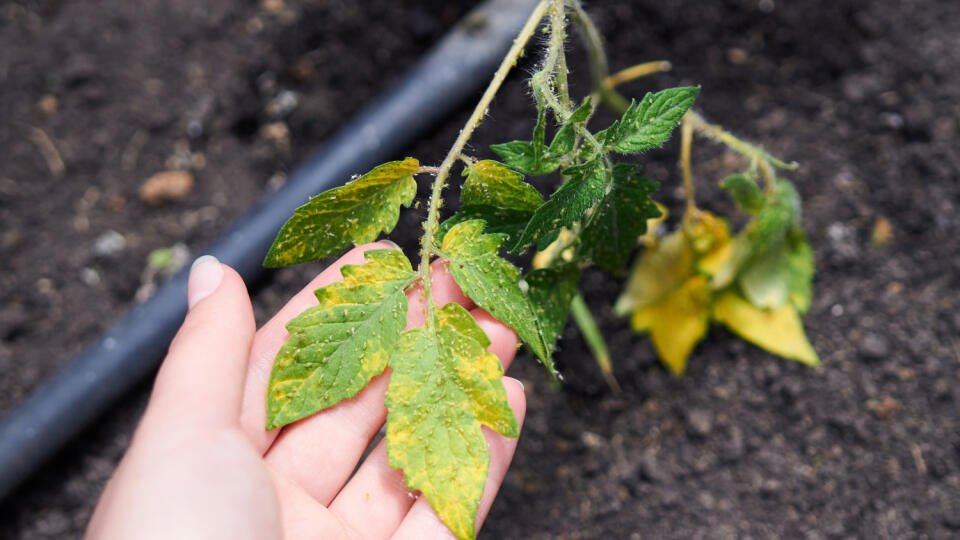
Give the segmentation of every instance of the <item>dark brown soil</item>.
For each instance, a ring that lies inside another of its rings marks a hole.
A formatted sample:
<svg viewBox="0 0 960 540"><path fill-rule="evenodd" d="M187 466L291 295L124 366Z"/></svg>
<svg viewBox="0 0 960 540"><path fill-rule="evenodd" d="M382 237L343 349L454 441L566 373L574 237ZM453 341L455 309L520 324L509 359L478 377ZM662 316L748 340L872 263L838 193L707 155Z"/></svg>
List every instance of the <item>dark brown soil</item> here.
<svg viewBox="0 0 960 540"><path fill-rule="evenodd" d="M597 1L589 7L609 40L612 67L653 59L671 59L675 71L624 87L631 94L680 82L703 85L697 108L710 118L804 166L792 176L806 200L804 219L817 253L816 298L805 324L824 365L815 371L771 356L717 328L695 351L687 377L676 381L657 364L648 340L634 335L608 310L621 283L600 272L585 275L583 289L607 336L623 394L611 396L573 326L568 328L559 358L567 384L553 392L533 361L521 359L511 373L526 382L529 411L517 458L482 535L488 538L943 538L960 536L960 177L960 4L949 1ZM411 65L468 7L469 2L286 0L247 2L22 0L0 4L0 412L5 414L134 303L150 250L182 243L194 253L263 195L328 135ZM149 389L145 384L6 502L0 512L0 538L78 538L100 490L126 446ZM488 156L485 145L529 134L530 104L521 74L510 79L471 150ZM183 200L158 207L143 204L136 193L143 180L176 166L192 169L197 185ZM283 270L255 296L261 322L321 267L320 263ZM728 212L729 206L713 187L727 156L702 142L694 148L702 206ZM651 177L664 183L658 198L677 206L676 143L644 157ZM438 162L466 116L464 110L406 154ZM414 247L419 213L405 213L394 239ZM892 225L892 241L879 247L870 240L881 217ZM574 61L574 81L581 92L587 88L583 61Z"/></svg>

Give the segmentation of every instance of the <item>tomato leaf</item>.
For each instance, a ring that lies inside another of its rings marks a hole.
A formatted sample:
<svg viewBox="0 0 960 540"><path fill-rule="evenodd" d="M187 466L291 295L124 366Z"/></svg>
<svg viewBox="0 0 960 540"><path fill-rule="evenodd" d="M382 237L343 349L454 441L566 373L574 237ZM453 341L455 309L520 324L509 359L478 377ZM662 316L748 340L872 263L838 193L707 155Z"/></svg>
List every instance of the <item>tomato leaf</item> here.
<svg viewBox="0 0 960 540"><path fill-rule="evenodd" d="M743 173L731 175L726 178L721 182L720 187L728 192L736 204L744 211L753 214L760 211L766 202L763 194L756 182L755 175Z"/></svg>
<svg viewBox="0 0 960 540"><path fill-rule="evenodd" d="M787 303L775 309L766 310L758 308L734 291L728 291L721 294L714 304L714 318L725 325L744 339L776 355L812 366L820 365L818 355L806 338L800 317L793 304Z"/></svg>
<svg viewBox="0 0 960 540"><path fill-rule="evenodd" d="M621 118L608 128L596 134L598 140L609 150L627 154L640 152L661 146L669 137L686 112L692 105L699 91L699 87L679 87L662 90L656 93L648 93L639 102L633 101Z"/></svg>
<svg viewBox="0 0 960 540"><path fill-rule="evenodd" d="M538 115L538 120L533 132L532 141L513 141L505 143L491 145L491 149L501 157L510 167L527 175L542 175L555 171L559 165L559 161L556 157L551 155L548 148L545 144L545 129L546 115L545 108L540 108Z"/></svg>
<svg viewBox="0 0 960 540"><path fill-rule="evenodd" d="M288 323L289 338L277 354L268 386L267 405L267 430L279 427L308 416L352 397L387 366L388 358L406 324L407 299L404 292L416 276L402 251L395 249L369 250L364 254L368 262L363 265L346 265L341 270L343 280L315 290L319 305L309 308Z"/></svg>
<svg viewBox="0 0 960 540"><path fill-rule="evenodd" d="M419 167L419 162L412 158L379 165L366 174L340 187L332 189L314 197L306 204L298 208L278 234L263 263L265 267L280 267L314 260L339 253L353 244L360 244L374 241L380 233L392 231L398 221L400 204L409 207L416 193L416 183L413 177Z"/></svg>
<svg viewBox="0 0 960 540"><path fill-rule="evenodd" d="M481 160L465 168L463 173L467 178L463 185L461 193L461 202L465 205L482 205L508 209L533 211L543 204L543 198L539 191L531 185L523 181L524 177L501 163L491 160Z"/></svg>
<svg viewBox="0 0 960 540"><path fill-rule="evenodd" d="M605 169L599 159L594 159L586 163L565 169L563 174L569 178L557 190L548 201L539 207L534 213L522 234L520 239L512 248L512 252L519 252L525 247L583 218L586 213L603 194Z"/></svg>
<svg viewBox="0 0 960 540"><path fill-rule="evenodd" d="M575 110L570 116L567 121L557 132L552 140L548 149L548 152L551 157L558 158L572 152L575 146L577 129L585 124L593 112L593 103L591 99L587 97L582 105Z"/></svg>
<svg viewBox="0 0 960 540"><path fill-rule="evenodd" d="M437 324L403 332L390 361L392 369L385 402L387 410L386 447L390 467L403 469L408 489L421 491L442 521L460 539L474 539L476 514L488 474L489 452L481 427L486 426L505 436L516 437L519 430L517 420L507 401L506 390L502 382L503 371L498 358L487 350L490 341L468 312L461 306L451 303L437 311Z"/></svg>
<svg viewBox="0 0 960 540"><path fill-rule="evenodd" d="M484 223L478 220L456 224L445 235L441 248L441 256L450 262L449 270L454 279L466 295L496 318L516 331L519 337L544 364L550 374L555 377L556 373L550 353L553 344L548 344L533 306L520 287L520 272L515 266L497 255L505 238L502 234L483 234Z"/></svg>
<svg viewBox="0 0 960 540"><path fill-rule="evenodd" d="M659 210L649 196L659 185L639 175L641 168L631 164L616 164L613 168L613 178L612 189L603 197L588 221L581 235L580 255L589 258L597 265L614 273L622 272L625 265L638 242L639 237L647 231L647 220L661 216Z"/></svg>
<svg viewBox="0 0 960 540"><path fill-rule="evenodd" d="M546 344L551 352L568 319L572 300L577 291L579 279L579 270L575 264L566 264L553 267L534 270L525 276L525 280L529 287L528 295L540 321Z"/></svg>
<svg viewBox="0 0 960 540"><path fill-rule="evenodd" d="M502 233L507 235L507 243L511 245L516 242L534 212L543 202L542 195L532 186L523 181L523 176L500 163L490 160L483 160L469 166L463 171L467 178L461 190L461 208L453 215L440 225L437 236L442 240L448 230L457 224L474 219L482 219L486 224L486 231L490 233Z"/></svg>
<svg viewBox="0 0 960 540"><path fill-rule="evenodd" d="M711 300L711 293L706 276L696 275L686 280L682 284L655 303L633 311L631 318L631 324L634 330L640 332L649 332L658 356L674 375L679 376L684 373L690 353L707 332L709 324Z"/></svg>

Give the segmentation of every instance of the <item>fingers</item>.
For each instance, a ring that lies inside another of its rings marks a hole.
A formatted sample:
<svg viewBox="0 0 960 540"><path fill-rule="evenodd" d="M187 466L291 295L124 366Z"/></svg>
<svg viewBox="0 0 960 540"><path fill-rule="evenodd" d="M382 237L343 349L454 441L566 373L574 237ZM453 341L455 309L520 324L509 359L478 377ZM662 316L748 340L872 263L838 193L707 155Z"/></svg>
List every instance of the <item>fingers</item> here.
<svg viewBox="0 0 960 540"><path fill-rule="evenodd" d="M257 332L250 350L240 420L241 426L256 448L262 453L266 452L278 434L279 430L266 431L266 392L275 356L289 335L285 328L287 323L306 309L317 304L313 291L342 279L340 269L346 264L362 264L366 263L363 253L371 249L384 249L396 247L386 242L378 242L354 248L327 268L298 293L272 318Z"/></svg>
<svg viewBox="0 0 960 540"><path fill-rule="evenodd" d="M265 456L268 463L280 474L284 474L323 504L329 503L345 483L371 441L385 421L386 411L383 404L389 376L385 374L374 378L357 396L320 413L285 427ZM450 302L466 302L465 297L444 266L435 262L431 276L433 299L440 306ZM412 292L408 312L422 312L420 296ZM412 324L422 325L423 315L407 316Z"/></svg>
<svg viewBox="0 0 960 540"><path fill-rule="evenodd" d="M500 487L513 456L518 442L518 438L507 438L484 428L484 433L490 452L490 462L487 480L484 488L484 492L479 505L476 518L476 530L479 532ZM455 539L455 537L437 516L425 498L421 496L411 508L392 537L395 540ZM525 415L526 403L522 385L514 379L505 376L504 381L507 390L508 400L521 426Z"/></svg>
<svg viewBox="0 0 960 540"><path fill-rule="evenodd" d="M213 423L219 425L236 425L242 396L247 360L255 329L253 313L248 293L240 276L231 268L220 263L211 256L198 258L191 270L188 287L189 310L183 324L173 341L157 376L147 416L164 418L181 425L185 422Z"/></svg>
<svg viewBox="0 0 960 540"><path fill-rule="evenodd" d="M384 441L381 441L331 503L330 508L344 524L366 538L386 538L399 526L415 501L406 487L402 471L389 468ZM515 357L518 336L512 330L480 308L475 308L470 312L492 342L488 349L498 356L505 371ZM511 402L518 420L522 421L523 408L519 409ZM512 388L508 385L508 398Z"/></svg>

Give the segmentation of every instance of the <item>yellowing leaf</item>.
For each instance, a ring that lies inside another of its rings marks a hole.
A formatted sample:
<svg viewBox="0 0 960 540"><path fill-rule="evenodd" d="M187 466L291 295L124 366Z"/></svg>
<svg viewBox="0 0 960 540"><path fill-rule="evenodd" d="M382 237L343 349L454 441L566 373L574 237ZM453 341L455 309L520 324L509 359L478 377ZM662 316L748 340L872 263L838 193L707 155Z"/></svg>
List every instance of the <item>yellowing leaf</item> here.
<svg viewBox="0 0 960 540"><path fill-rule="evenodd" d="M618 315L622 316L655 303L678 287L692 275L694 253L687 238L682 231L677 231L668 236L654 246L644 251L632 270L624 292L615 303L614 312Z"/></svg>
<svg viewBox="0 0 960 540"><path fill-rule="evenodd" d="M416 193L416 183L413 176L419 168L419 162L412 158L379 165L366 174L340 187L321 193L296 210L294 214L284 225L263 262L264 267L280 267L315 260L341 252L352 244L360 244L374 241L380 233L392 231L398 221L400 204L409 207Z"/></svg>
<svg viewBox="0 0 960 540"><path fill-rule="evenodd" d="M474 539L476 514L488 472L490 454L480 426L486 426L505 436L516 437L519 430L517 421L508 403L502 379L503 371L498 358L488 351L489 339L465 309L451 302L438 311L436 324L404 332L390 360L392 370L385 402L388 410L386 444L390 467L403 469L408 489L421 491L442 521L460 539Z"/></svg>
<svg viewBox="0 0 960 540"><path fill-rule="evenodd" d="M537 189L524 181L523 175L512 170L500 163L492 160L482 160L468 166L463 170L467 178L462 187L461 194L461 202L465 205L483 205L506 209L534 211L544 202L542 196Z"/></svg>
<svg viewBox="0 0 960 540"><path fill-rule="evenodd" d="M352 397L385 369L389 356L406 324L407 299L403 291L417 277L401 250L396 249L369 250L364 254L368 262L363 265L346 265L341 270L344 279L315 291L320 304L306 310L287 324L290 336L277 355L268 385L267 406L267 430L279 427L313 414Z"/></svg>
<svg viewBox="0 0 960 540"><path fill-rule="evenodd" d="M795 307L790 302L772 310L761 310L733 291L726 291L716 301L714 307L714 318L748 341L776 355L812 366L820 365L818 355L806 338L800 317Z"/></svg>
<svg viewBox="0 0 960 540"><path fill-rule="evenodd" d="M557 376L551 357L552 343L548 343L535 310L527 297L520 288L520 274L518 269L497 255L505 235L483 233L484 223L478 219L458 224L451 228L444 237L441 249L441 256L450 262L449 271L464 293L496 318L515 330L518 336L544 364L551 376Z"/></svg>
<svg viewBox="0 0 960 540"><path fill-rule="evenodd" d="M706 277L698 275L687 280L680 286L655 303L634 311L631 318L633 329L639 332L649 332L658 355L663 363L677 376L684 374L689 354L706 333L709 321L711 294Z"/></svg>
<svg viewBox="0 0 960 540"><path fill-rule="evenodd" d="M523 176L498 162L490 160L482 160L464 168L464 174L467 178L462 187L460 198L462 205L457 212L441 224L436 237L442 239L450 228L459 223L480 218L485 222L485 230L489 233L501 233L507 235L509 245L516 243L536 209L544 203L540 193L532 186L523 181Z"/></svg>

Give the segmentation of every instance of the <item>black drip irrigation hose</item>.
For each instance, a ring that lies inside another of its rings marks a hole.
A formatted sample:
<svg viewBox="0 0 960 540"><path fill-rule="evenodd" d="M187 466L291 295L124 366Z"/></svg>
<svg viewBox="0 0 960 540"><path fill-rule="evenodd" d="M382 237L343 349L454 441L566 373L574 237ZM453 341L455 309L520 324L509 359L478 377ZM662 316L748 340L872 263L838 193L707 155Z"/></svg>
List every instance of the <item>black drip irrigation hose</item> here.
<svg viewBox="0 0 960 540"><path fill-rule="evenodd" d="M261 263L276 233L297 207L305 203L311 196L331 188L395 155L485 84L535 5L535 0L489 0L469 14L400 81L379 100L345 125L316 155L294 171L286 183L237 222L206 251L237 270L249 284L265 274ZM0 424L0 500L6 496L125 393L154 372L185 315L188 271L184 269L159 289L154 296L134 309L42 386Z"/></svg>

